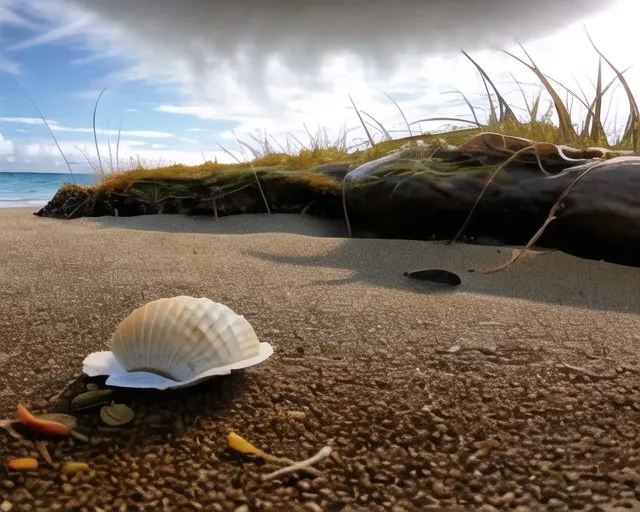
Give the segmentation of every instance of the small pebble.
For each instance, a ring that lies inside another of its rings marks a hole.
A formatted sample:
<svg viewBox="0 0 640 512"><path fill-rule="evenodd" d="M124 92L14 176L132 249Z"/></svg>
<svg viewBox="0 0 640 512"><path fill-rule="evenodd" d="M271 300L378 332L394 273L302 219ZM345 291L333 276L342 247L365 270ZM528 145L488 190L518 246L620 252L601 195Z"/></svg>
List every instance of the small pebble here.
<svg viewBox="0 0 640 512"><path fill-rule="evenodd" d="M291 418L297 420L302 420L306 418L306 413L302 411L287 411L287 415Z"/></svg>
<svg viewBox="0 0 640 512"><path fill-rule="evenodd" d="M5 500L0 505L0 511L5 512L9 512L12 510L13 506L9 501Z"/></svg>
<svg viewBox="0 0 640 512"><path fill-rule="evenodd" d="M547 502L547 506L550 508L562 508L566 505L562 501L556 498L552 498Z"/></svg>

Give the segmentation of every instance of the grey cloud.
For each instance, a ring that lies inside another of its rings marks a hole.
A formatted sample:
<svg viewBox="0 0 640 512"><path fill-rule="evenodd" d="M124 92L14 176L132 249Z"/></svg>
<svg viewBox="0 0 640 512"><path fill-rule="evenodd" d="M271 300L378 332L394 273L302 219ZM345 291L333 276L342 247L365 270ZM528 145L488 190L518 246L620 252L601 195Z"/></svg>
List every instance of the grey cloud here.
<svg viewBox="0 0 640 512"><path fill-rule="evenodd" d="M413 55L452 54L462 49L472 50L510 45L517 39L523 43L544 36L608 7L612 0L262 0L58 0L78 13L95 15L100 25L107 24L115 29L113 43L160 66L178 62L182 69L195 77L215 77L217 72L232 70L242 82L260 89L265 64L270 57L278 56L288 68L303 80L315 78L322 58L330 54L346 51L361 57L373 72L387 73L393 70L397 59Z"/></svg>

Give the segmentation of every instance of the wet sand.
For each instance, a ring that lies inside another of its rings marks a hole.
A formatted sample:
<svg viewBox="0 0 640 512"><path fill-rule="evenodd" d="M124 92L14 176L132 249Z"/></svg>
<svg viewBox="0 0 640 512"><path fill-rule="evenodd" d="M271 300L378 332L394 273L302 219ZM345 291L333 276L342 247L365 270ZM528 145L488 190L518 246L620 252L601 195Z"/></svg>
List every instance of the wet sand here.
<svg viewBox="0 0 640 512"><path fill-rule="evenodd" d="M42 464L36 472L23 474L1 470L0 499L18 510L120 510L234 510L246 504L249 510L460 510L526 507L521 510L610 509L615 505L637 506L640 486L640 270L553 253L527 255L507 270L490 276L479 272L509 260L511 248L407 241L345 238L345 226L303 216L238 216L219 220L173 216L63 220L36 218L31 209L0 209L0 417L13 417L20 401L37 413L69 411L69 400L87 386L80 365L88 353L105 348L115 327L132 309L157 298L182 294L207 297L226 304L247 317L262 340L272 343L275 353L267 362L233 376L179 392L121 392L115 397L133 406L138 416L132 425L112 431L100 423L96 410L79 415L79 429L90 441L50 440L47 445L55 465L49 466L34 448L0 431L0 460L33 454ZM330 443L335 453L317 466L324 474L315 478L300 473L263 483L259 477L276 467L228 451L224 437L233 430L267 452L299 461ZM448 269L462 277L462 286L443 290L403 278L403 272L427 267ZM73 459L90 463L90 473L62 478L59 463Z"/></svg>

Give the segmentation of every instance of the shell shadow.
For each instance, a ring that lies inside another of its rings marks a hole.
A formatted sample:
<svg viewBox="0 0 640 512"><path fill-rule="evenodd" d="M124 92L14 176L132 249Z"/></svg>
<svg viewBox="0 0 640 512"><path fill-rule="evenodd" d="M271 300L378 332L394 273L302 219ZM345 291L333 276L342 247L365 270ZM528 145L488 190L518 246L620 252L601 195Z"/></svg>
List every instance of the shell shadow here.
<svg viewBox="0 0 640 512"><path fill-rule="evenodd" d="M77 431L85 436L116 439L120 442L126 442L131 450L146 437L162 438L167 439L174 436L179 436L199 421L208 419L223 420L231 416L233 403L244 394L254 377L246 374L243 369L227 375L214 378L188 388L174 390L136 389L111 387L105 386L106 377L89 377L85 375L76 378L49 401L48 413L63 413L75 416L78 421ZM135 417L131 423L118 427L109 427L100 420L100 409L102 404L80 410L74 410L71 405L72 398L86 391L88 384L94 384L100 389L108 388L114 391L108 401L125 404L134 409ZM54 437L39 434L35 435L26 431L22 425L14 423L13 428L27 439L55 440Z"/></svg>
<svg viewBox="0 0 640 512"><path fill-rule="evenodd" d="M638 314L635 287L640 269L620 266L579 258L557 251L530 250L515 264L505 271L487 275L482 272L508 260L517 247L464 244L449 245L439 242L353 238L346 239L326 250L319 251L315 254L293 255L254 249L245 252L250 257L276 265L307 268L310 275L306 283L299 284L298 288L333 287L367 284L380 288L403 290L432 295L467 293L522 299L549 304ZM410 278L414 272L417 277L425 268L427 277L434 271L450 284L441 284Z"/></svg>

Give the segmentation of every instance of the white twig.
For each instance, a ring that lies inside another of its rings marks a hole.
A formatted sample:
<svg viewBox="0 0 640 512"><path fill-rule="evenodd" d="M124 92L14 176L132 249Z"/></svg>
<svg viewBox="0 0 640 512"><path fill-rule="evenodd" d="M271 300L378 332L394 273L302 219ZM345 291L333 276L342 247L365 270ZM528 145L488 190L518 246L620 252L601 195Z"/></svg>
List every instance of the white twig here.
<svg viewBox="0 0 640 512"><path fill-rule="evenodd" d="M315 455L305 460L297 462L289 466L282 468L271 473L265 474L262 475L262 480L265 481L276 478L281 475L298 471L303 470L325 458L331 454L332 450L331 446L325 446Z"/></svg>

